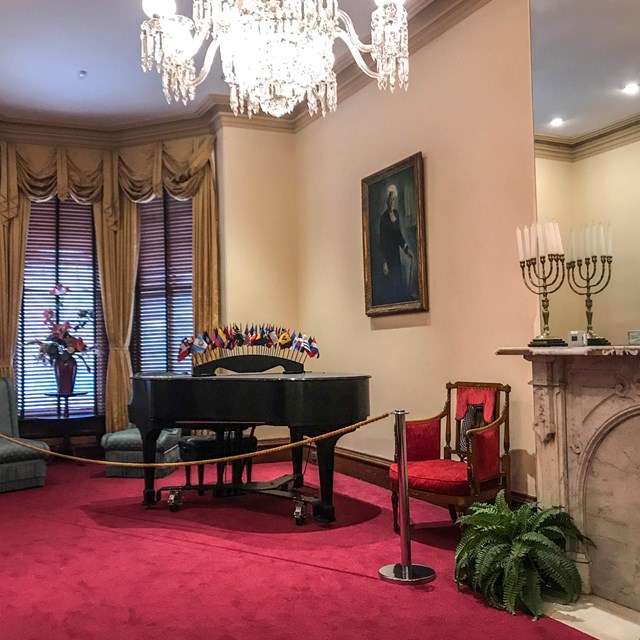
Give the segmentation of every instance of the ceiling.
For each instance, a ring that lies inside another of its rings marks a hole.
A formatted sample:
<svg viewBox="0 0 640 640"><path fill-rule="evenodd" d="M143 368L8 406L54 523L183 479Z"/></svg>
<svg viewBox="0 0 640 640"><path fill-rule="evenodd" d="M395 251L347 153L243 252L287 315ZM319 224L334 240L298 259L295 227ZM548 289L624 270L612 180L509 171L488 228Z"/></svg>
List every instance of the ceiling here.
<svg viewBox="0 0 640 640"><path fill-rule="evenodd" d="M140 0L23 0L11 3L10 11L3 7L0 29L0 116L11 119L81 126L116 126L195 113L211 94L228 94L228 87L224 81L218 57L208 77L197 90L196 99L185 107L182 103L168 105L163 96L160 76L155 72L143 73L140 63L140 26L145 17ZM340 5L352 18L361 38L370 32L370 15L375 6L373 0L341 0ZM190 16L192 3L188 0L177 0L178 12ZM87 71L85 78L78 77L81 70ZM340 55L340 49L336 47L336 55Z"/></svg>
<svg viewBox="0 0 640 640"><path fill-rule="evenodd" d="M3 119L96 127L115 127L196 113L210 95L229 93L217 60L208 78L198 89L195 101L186 106L165 103L158 74L143 72L140 66L139 27L144 17L139 0L20 0L3 11L0 28L0 115ZM532 0L533 83L535 128L537 132L574 137L593 131L640 113L640 96L631 97L620 93L620 88L633 79L640 82L640 0ZM352 18L361 37L368 36L370 15L375 6L373 0L341 0L340 5ZM547 123L560 114L567 122L562 129L552 129ZM190 15L191 0L177 0L179 12ZM429 3L424 0L408 0L407 7ZM86 78L78 77L81 70L87 71ZM346 50L336 47L336 57Z"/></svg>
<svg viewBox="0 0 640 640"><path fill-rule="evenodd" d="M640 82L640 0L531 0L531 28L535 130L539 133L551 133L565 137L582 136L640 114L640 94L631 97L620 92L627 82ZM557 116L563 117L566 123L560 128L552 128L548 123Z"/></svg>

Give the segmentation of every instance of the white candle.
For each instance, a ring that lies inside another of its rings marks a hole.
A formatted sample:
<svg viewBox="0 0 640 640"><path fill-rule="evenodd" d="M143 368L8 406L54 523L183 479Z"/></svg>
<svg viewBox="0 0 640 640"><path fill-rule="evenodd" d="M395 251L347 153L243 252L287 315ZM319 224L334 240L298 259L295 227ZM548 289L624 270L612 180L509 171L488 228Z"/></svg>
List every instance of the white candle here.
<svg viewBox="0 0 640 640"><path fill-rule="evenodd" d="M524 259L523 254L523 244L521 230L519 227L516 229L516 233L518 252L519 260L521 263Z"/></svg>
<svg viewBox="0 0 640 640"><path fill-rule="evenodd" d="M600 223L599 228L599 247L600 255L602 256L606 255L606 247L604 229L604 225Z"/></svg>
<svg viewBox="0 0 640 640"><path fill-rule="evenodd" d="M530 237L530 233L529 228L525 225L523 234L524 236L524 243L525 259L529 259L533 257L531 251Z"/></svg>
<svg viewBox="0 0 640 640"><path fill-rule="evenodd" d="M557 254L564 254L564 250L560 231L558 223L554 221L553 227L555 234L556 244Z"/></svg>
<svg viewBox="0 0 640 640"><path fill-rule="evenodd" d="M577 257L581 260L585 258L586 254L586 229L581 227L578 231L578 250Z"/></svg>
<svg viewBox="0 0 640 640"><path fill-rule="evenodd" d="M543 228L541 223L536 223L536 227L538 246L539 256L543 256L547 254L547 252L545 249L545 244Z"/></svg>
<svg viewBox="0 0 640 640"><path fill-rule="evenodd" d="M576 233L575 229L572 229L570 233L570 240L571 254L570 261L571 261L575 260L577 256L576 237Z"/></svg>
<svg viewBox="0 0 640 640"><path fill-rule="evenodd" d="M586 252L586 256L584 256L588 258L592 255L592 241L591 243L592 235L592 227L588 226L585 231L586 239L585 245Z"/></svg>
<svg viewBox="0 0 640 640"><path fill-rule="evenodd" d="M535 258L539 257L536 226L533 222L529 229L530 231L531 257Z"/></svg>
<svg viewBox="0 0 640 640"><path fill-rule="evenodd" d="M607 251L606 255L608 256L612 256L612 230L610 222L607 227Z"/></svg>

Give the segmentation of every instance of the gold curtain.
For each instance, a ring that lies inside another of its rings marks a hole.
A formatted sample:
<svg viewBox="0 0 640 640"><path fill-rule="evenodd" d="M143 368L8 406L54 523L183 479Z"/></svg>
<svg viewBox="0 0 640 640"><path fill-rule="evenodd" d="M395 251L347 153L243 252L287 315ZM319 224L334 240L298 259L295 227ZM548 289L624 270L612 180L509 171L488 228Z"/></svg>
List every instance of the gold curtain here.
<svg viewBox="0 0 640 640"><path fill-rule="evenodd" d="M17 328L22 298L24 263L30 208L30 201L25 195L19 194L17 200L17 206L15 215L9 219L2 217L0 224L0 318L3 324L3 329L0 333L0 377L14 378L13 361L17 336Z"/></svg>
<svg viewBox="0 0 640 640"><path fill-rule="evenodd" d="M104 317L110 352L107 371L106 392L106 431L110 432L125 429L128 423L127 408L130 390L130 380L132 372L129 348L132 324L135 283L139 250L139 219L137 205L126 198L122 198L119 204L120 215L117 229L112 229L108 217L103 214L102 205L98 203L94 204L94 217L99 268L101 277Z"/></svg>
<svg viewBox="0 0 640 640"><path fill-rule="evenodd" d="M9 329L0 340L0 372L11 372L21 297L30 201L44 201L56 195L61 199L71 197L82 204L93 204L105 321L111 354L108 365L106 402L107 432L126 428L131 369L128 349L131 332L134 287L139 247L138 204L162 195L163 187L174 197L193 200L193 310L195 327L201 327L218 322L218 248L214 161L214 136L205 136L112 150L102 150L0 142L0 211L2 258L0 269L0 312Z"/></svg>

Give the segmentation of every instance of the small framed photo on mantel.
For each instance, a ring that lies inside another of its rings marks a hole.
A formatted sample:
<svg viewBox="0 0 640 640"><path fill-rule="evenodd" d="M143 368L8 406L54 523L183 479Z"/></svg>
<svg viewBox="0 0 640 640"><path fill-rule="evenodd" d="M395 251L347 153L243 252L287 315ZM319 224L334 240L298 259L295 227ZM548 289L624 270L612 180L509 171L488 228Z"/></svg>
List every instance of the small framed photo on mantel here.
<svg viewBox="0 0 640 640"><path fill-rule="evenodd" d="M424 170L422 154L417 153L362 180L362 218L366 316L376 316L428 310Z"/></svg>

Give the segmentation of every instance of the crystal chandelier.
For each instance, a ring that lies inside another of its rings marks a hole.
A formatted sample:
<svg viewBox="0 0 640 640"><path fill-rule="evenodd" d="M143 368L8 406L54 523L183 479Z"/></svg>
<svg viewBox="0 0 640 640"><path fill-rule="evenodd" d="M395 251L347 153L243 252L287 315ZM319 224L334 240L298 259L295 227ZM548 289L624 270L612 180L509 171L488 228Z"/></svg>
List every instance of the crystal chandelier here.
<svg viewBox="0 0 640 640"><path fill-rule="evenodd" d="M230 85L230 104L234 114L255 114L259 111L279 117L289 113L305 99L310 115L336 110L337 91L333 49L335 39L341 39L347 46L360 69L367 75L377 80L380 89L408 88L408 19L403 0L375 0L377 6L371 17L371 44L365 44L358 38L351 19L338 5L338 0L193 0L192 18L177 14L175 0L142 0L143 9L149 17L141 25L142 65L145 72L155 66L162 77L163 91L168 102L181 100L184 104L194 99L196 87L207 77L216 54L219 49L224 79ZM197 71L194 57L206 46L201 70ZM367 65L363 53L371 57L372 65Z"/></svg>

